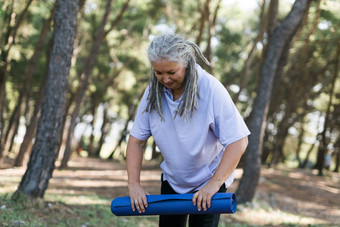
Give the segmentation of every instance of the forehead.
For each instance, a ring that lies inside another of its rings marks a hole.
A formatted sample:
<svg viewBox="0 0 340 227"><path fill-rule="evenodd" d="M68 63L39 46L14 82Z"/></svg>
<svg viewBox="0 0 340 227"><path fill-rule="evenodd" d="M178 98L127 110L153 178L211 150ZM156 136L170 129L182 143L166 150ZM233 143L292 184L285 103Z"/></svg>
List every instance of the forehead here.
<svg viewBox="0 0 340 227"><path fill-rule="evenodd" d="M168 71L175 70L179 68L183 67L183 65L179 63L172 61L170 61L162 59L163 60L151 62L151 64L154 70L159 71Z"/></svg>

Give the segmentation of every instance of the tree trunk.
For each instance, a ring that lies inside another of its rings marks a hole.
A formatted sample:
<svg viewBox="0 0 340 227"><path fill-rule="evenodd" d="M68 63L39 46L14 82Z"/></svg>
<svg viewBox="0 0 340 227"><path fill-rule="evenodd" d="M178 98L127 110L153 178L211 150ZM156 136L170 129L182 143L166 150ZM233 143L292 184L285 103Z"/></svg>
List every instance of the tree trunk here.
<svg viewBox="0 0 340 227"><path fill-rule="evenodd" d="M14 0L8 8L10 12L8 12L8 23L7 30L5 33L4 43L0 43L1 47L0 56L0 159L3 155L5 139L3 138L4 130L5 119L4 115L6 111L6 85L8 70L8 63L10 59L8 58L11 48L16 37L17 32L23 21L25 15L26 15L27 11L33 0L29 0L22 11L17 17L18 18L13 28L10 22L13 12L13 8Z"/></svg>
<svg viewBox="0 0 340 227"><path fill-rule="evenodd" d="M304 126L305 124L304 120L306 113L307 112L305 112L300 122L300 132L299 132L297 148L296 154L296 158L298 162L298 167L300 167L302 163L302 161L300 157L301 149L302 151L302 146L304 142L305 130Z"/></svg>
<svg viewBox="0 0 340 227"><path fill-rule="evenodd" d="M83 100L91 77L94 66L97 60L98 55L100 46L104 39L109 33L117 24L121 19L129 4L129 0L126 0L122 8L116 18L112 22L109 29L106 31L104 30L106 25L112 4L112 0L108 0L106 4L106 10L100 25L95 36L94 41L85 65L84 71L82 74L81 78L83 78L80 83L78 90L75 96L75 107L71 115L71 120L69 128L68 133L64 154L60 167L61 169L65 169L70 158L72 153L72 149L71 146L74 135L74 130L76 123L76 118L78 117Z"/></svg>
<svg viewBox="0 0 340 227"><path fill-rule="evenodd" d="M249 137L249 145L246 152L246 157L243 175L238 188L237 193L240 199L239 198L240 203L250 201L253 199L260 175L261 162L260 158L261 154L263 137L266 126L266 122L268 107L272 90L273 82L280 58L287 43L290 43L294 33L301 24L303 17L307 13L310 1L306 0L295 1L295 2L290 13L286 17L281 24L277 25L272 34L272 38L269 42L261 69L259 85L257 91L257 96L255 99L251 115L251 121L249 127L252 134Z"/></svg>
<svg viewBox="0 0 340 227"><path fill-rule="evenodd" d="M333 172L337 172L339 171L340 161L340 136L338 136L337 142L335 144L336 154L335 152L336 159L335 166Z"/></svg>
<svg viewBox="0 0 340 227"><path fill-rule="evenodd" d="M23 108L25 116L29 115L25 115L30 112L29 111L30 107L29 102L32 95L31 86L33 78L33 77L39 66L38 63L39 58L44 45L45 44L47 43L48 48L52 45L49 45L51 39L48 39L47 37L51 30L51 24L54 16L55 10L55 4L54 4L49 17L44 23L41 30L38 41L35 45L34 51L32 56L29 61L28 65L25 70L25 81L24 86L22 90L23 95L23 99L22 102L24 103ZM26 122L31 122L30 121L26 116Z"/></svg>
<svg viewBox="0 0 340 227"><path fill-rule="evenodd" d="M277 19L279 4L279 0L271 0L269 5L267 21L266 26L267 26L266 28L268 36L268 40L270 40L276 24L277 23Z"/></svg>
<svg viewBox="0 0 340 227"><path fill-rule="evenodd" d="M254 56L255 51L257 47L258 42L262 40L265 30L266 19L264 15L265 15L265 2L264 0L261 7L260 18L260 26L259 31L256 37L253 42L251 49L248 54L247 58L245 61L243 68L241 72L240 79L239 90L232 98L234 103L238 102L239 97L241 93L246 86L247 84L249 68L251 63Z"/></svg>
<svg viewBox="0 0 340 227"><path fill-rule="evenodd" d="M95 95L91 97L92 99L92 104L91 113L93 117L92 121L91 122L91 131L90 140L88 148L88 155L92 157L96 156L95 155L94 149L95 137L94 131L96 122L97 120L97 109L99 105L99 102L98 97L96 97Z"/></svg>
<svg viewBox="0 0 340 227"><path fill-rule="evenodd" d="M321 138L317 155L317 161L315 167L318 171L318 175L321 176L323 175L324 161L325 156L327 151L328 139L326 133L328 129L329 124L329 120L331 112L331 108L333 101L333 97L335 90L335 85L336 81L339 71L340 51L340 42L338 42L336 58L335 67L331 84L331 88L329 94L329 100L326 112L323 130L321 134Z"/></svg>
<svg viewBox="0 0 340 227"><path fill-rule="evenodd" d="M121 136L117 144L111 153L108 157L107 159L112 159L117 149L119 148L121 152L121 144L125 141L128 134L128 127L129 123L133 120L133 116L134 117L137 110L137 103L133 103L129 109L128 118L126 122L125 123L124 129L121 132Z"/></svg>
<svg viewBox="0 0 340 227"><path fill-rule="evenodd" d="M122 151L121 146L123 142L124 141L125 141L128 134L128 130L127 129L129 124L133 117L128 116L130 117L129 118L125 123L124 129L121 131L121 135L119 141L118 140L117 144L111 153L107 158L107 159L111 159L115 156L114 155L117 151L118 148L121 153Z"/></svg>
<svg viewBox="0 0 340 227"><path fill-rule="evenodd" d="M90 77L91 79L93 69L96 63L99 52L100 46L105 35L105 25L106 25L111 11L112 5L113 0L108 0L105 7L106 11L97 30L96 34L94 38L94 41L89 54L86 60L86 63L81 78L78 89L75 95L75 106L72 112L71 117L71 121L69 127L67 139L66 141L64 154L61 162L60 169L64 169L67 168L67 164L71 156L72 152L72 142L74 138L74 129L76 125L76 119L78 118L80 110L89 83Z"/></svg>
<svg viewBox="0 0 340 227"><path fill-rule="evenodd" d="M279 130L279 132L276 137L276 141L274 138L275 143L272 152L272 158L270 162L269 163L269 167L270 167L279 163L280 158L284 157L283 156L283 150L284 144L288 134L289 125L286 122L283 127L285 128L281 128L277 130Z"/></svg>
<svg viewBox="0 0 340 227"><path fill-rule="evenodd" d="M28 166L28 167L21 181L17 190L13 195L13 199L18 199L21 193L32 198L42 198L46 190L54 168L57 151L60 141L60 135L62 131L62 122L65 111L66 96L68 88L68 78L71 64L71 60L76 30L78 6L78 0L73 1L61 0L57 0L56 10L54 20L54 37L53 46L49 66L46 94L46 98L42 106L42 110L37 131L37 135Z"/></svg>
<svg viewBox="0 0 340 227"><path fill-rule="evenodd" d="M210 16L209 14L208 19L208 33L207 46L205 52L204 50L204 55L211 64L209 65L207 70L208 70L209 73L213 74L214 68L214 63L212 60L212 48L211 43L212 45L212 39L215 35L215 30L217 15L220 7L221 1L222 0L219 0L214 11L213 15Z"/></svg>
<svg viewBox="0 0 340 227"><path fill-rule="evenodd" d="M15 120L14 121L14 125L12 131L9 136L8 140L6 142L5 146L5 150L8 150L6 151L11 152L13 148L15 138L17 134L19 128L20 122L20 117L21 116L17 115Z"/></svg>
<svg viewBox="0 0 340 227"><path fill-rule="evenodd" d="M199 29L199 33L196 39L196 41L195 43L199 46L202 40L203 33L205 26L205 22L208 21L209 21L210 9L210 0L206 0L202 10L200 22Z"/></svg>
<svg viewBox="0 0 340 227"><path fill-rule="evenodd" d="M36 101L34 108L34 112L32 117L31 117L29 125L27 126L25 135L22 143L20 147L19 152L15 160L14 166L16 167L23 166L25 161L26 155L31 149L32 147L33 139L35 136L38 123L38 120L40 116L41 109L41 105L44 99L44 96L47 80L46 76L41 83L39 91L38 99Z"/></svg>
<svg viewBox="0 0 340 227"><path fill-rule="evenodd" d="M101 129L101 136L99 140L97 148L96 147L95 157L100 157L100 152L103 145L106 137L109 132L110 128L110 121L108 115L108 104L104 104L103 117L103 121Z"/></svg>
<svg viewBox="0 0 340 227"><path fill-rule="evenodd" d="M15 130L16 126L18 123L20 116L21 109L23 97L23 93L21 92L20 92L16 106L13 111L9 121L8 125L3 142L4 148L3 152L3 156L5 156L8 151L9 153L9 149L11 141L10 141L12 137L16 134ZM0 158L1 160L1 156Z"/></svg>
<svg viewBox="0 0 340 227"><path fill-rule="evenodd" d="M45 76L42 81L40 85L38 96L37 100L35 102L33 114L26 129L26 132L18 154L15 160L14 166L19 167L19 166L23 166L32 148L33 144L33 139L35 136L39 118L41 113L41 106L44 100L44 95L46 87L47 81L47 76ZM53 39L51 38L48 43L47 48L45 52L45 55L47 60L45 69L46 75L48 72L49 65L50 59L50 57L53 45ZM54 16L55 10L55 4L54 6L53 13L53 17L50 19L52 20Z"/></svg>

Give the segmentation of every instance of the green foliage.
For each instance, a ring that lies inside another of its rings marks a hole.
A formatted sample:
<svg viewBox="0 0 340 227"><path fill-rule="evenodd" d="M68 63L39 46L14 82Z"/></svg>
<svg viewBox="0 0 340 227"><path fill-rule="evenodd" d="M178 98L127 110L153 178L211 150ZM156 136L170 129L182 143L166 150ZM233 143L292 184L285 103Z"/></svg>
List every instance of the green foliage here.
<svg viewBox="0 0 340 227"><path fill-rule="evenodd" d="M335 12L329 11L331 10L322 9L320 14L320 18L327 21L331 22L333 25L333 23L336 24L336 22L340 21L339 20L338 16L335 15Z"/></svg>
<svg viewBox="0 0 340 227"><path fill-rule="evenodd" d="M238 74L240 70L240 66L236 68L235 66L237 65L240 60L240 56L242 49L240 45L242 41L242 34L234 32L233 32L224 25L221 25L221 29L220 30L217 34L219 39L219 44L216 49L215 54L218 60L216 64L217 64L217 69L221 70L223 72L228 72L227 76L232 78L233 74L233 73L230 74L228 73L233 71Z"/></svg>
<svg viewBox="0 0 340 227"><path fill-rule="evenodd" d="M130 0L129 6L118 23L107 35L101 44L84 102L80 115L91 114L91 107L109 103L111 115L115 116L115 120L128 119L128 112L139 100L149 81L150 67L146 54L146 50L153 35L161 33L164 27L194 42L199 34L199 27L205 1L155 0ZM286 112L292 116L287 120L292 121L306 110L310 113L324 111L329 95L330 81L334 68L333 60L336 54L336 46L340 36L337 26L340 22L339 14L340 4L336 1L323 1L317 26L307 42L307 38L313 26L317 3L312 3L307 20L290 50L281 80L277 81L279 92L273 95L276 105L270 113L268 125L272 125L274 129L269 131L270 142L274 144L281 117ZM213 73L228 89L232 97L237 90L230 90L231 86L237 87L244 81L241 77L245 62L259 32L261 4L256 3L252 8L242 1L222 1L216 19L216 25L209 30L208 21L205 22L200 47L205 52L209 36L209 31L212 31L212 53ZM19 94L27 83L27 72L45 21L49 18L56 1L33 1L19 28L8 56L9 62L6 85L7 90L6 99L7 111L5 115L5 129L17 103ZM78 17L78 28L75 49L69 81L70 85L69 98L77 91L80 82L80 78L89 58L95 35L105 11L106 1L87 0ZM250 113L257 88L263 55L268 41L266 32L257 43L248 70L245 86L237 103L237 107L245 117ZM24 118L28 123L40 88L48 72L48 59L53 33L53 22L43 43L28 96L29 107L26 111ZM18 15L24 8L26 2L14 1L13 8L11 0L0 1L0 44L5 43L9 29L13 29ZM116 19L126 0L115 0L112 5L105 32L111 27L111 23ZM285 17L292 7L292 1L280 1L278 16L278 21ZM294 153L297 141L296 135L289 134L291 143L286 143L288 153ZM219 1L213 0L210 3L210 21ZM296 107L292 113L287 112L294 100ZM302 128L301 124L292 124L297 131ZM267 14L269 1L266 1L265 9ZM0 54L4 57L6 53L2 50ZM307 125L314 124L309 120ZM307 135L314 137L313 132ZM2 49L8 46L0 45ZM271 143L270 148L275 148Z"/></svg>

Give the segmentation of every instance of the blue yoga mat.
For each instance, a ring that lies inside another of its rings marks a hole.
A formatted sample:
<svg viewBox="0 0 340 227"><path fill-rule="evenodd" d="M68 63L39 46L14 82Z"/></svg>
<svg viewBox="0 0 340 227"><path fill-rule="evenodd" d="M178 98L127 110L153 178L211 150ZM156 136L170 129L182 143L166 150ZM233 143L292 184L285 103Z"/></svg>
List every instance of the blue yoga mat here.
<svg viewBox="0 0 340 227"><path fill-rule="evenodd" d="M139 213L137 210L133 212L131 206L130 197L119 197L113 200L111 204L111 212L117 216L126 216L149 215L169 215L192 214L201 214L224 213L235 213L237 208L236 195L233 193L216 193L211 200L211 207L204 211L202 208L199 212L196 206L193 205L192 200L193 194L181 194L147 195L148 206L144 213Z"/></svg>

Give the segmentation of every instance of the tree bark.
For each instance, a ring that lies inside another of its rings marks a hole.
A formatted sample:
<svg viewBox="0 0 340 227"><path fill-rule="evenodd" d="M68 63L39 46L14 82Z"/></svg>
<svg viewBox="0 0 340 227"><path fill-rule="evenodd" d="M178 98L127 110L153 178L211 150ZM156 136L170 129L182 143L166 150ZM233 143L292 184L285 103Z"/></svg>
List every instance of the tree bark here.
<svg viewBox="0 0 340 227"><path fill-rule="evenodd" d="M276 24L277 23L277 19L279 4L279 0L271 0L269 5L267 21L266 25L268 27L266 28L268 36L268 40L270 40Z"/></svg>
<svg viewBox="0 0 340 227"><path fill-rule="evenodd" d="M46 190L54 168L57 151L60 141L60 135L62 131L62 122L65 111L66 96L68 88L68 79L71 63L74 42L76 31L78 4L78 0L73 1L61 0L57 0L56 10L54 20L54 37L53 46L49 66L46 94L46 98L42 106L41 116L38 123L37 135L28 166L28 167L21 181L17 190L14 194L12 199L17 199L22 194L32 198L42 198Z"/></svg>
<svg viewBox="0 0 340 227"><path fill-rule="evenodd" d="M254 196L260 175L261 161L260 159L261 155L264 130L266 128L267 112L273 85L273 82L279 61L286 45L291 42L294 33L301 24L303 17L307 13L309 6L309 1L305 0L301 0L294 3L291 11L283 21L281 24L277 25L273 32L272 37L268 44L266 51L264 60L261 69L259 85L251 114L251 121L249 127L252 134L249 137L249 145L246 152L246 157L243 175L237 190L240 203L244 202L251 201Z"/></svg>

